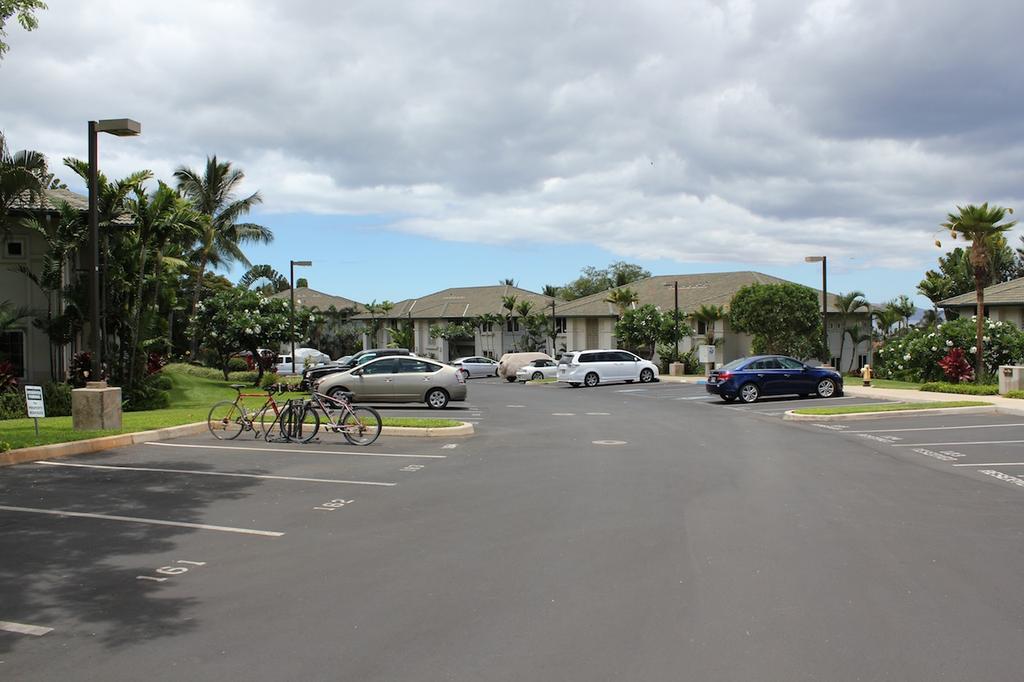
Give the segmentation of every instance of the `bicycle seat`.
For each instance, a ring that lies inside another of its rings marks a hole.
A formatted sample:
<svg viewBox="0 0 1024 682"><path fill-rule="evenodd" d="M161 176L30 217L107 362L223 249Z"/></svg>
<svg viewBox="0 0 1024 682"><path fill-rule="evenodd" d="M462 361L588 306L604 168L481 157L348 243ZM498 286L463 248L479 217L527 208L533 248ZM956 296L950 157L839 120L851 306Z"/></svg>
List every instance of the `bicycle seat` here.
<svg viewBox="0 0 1024 682"><path fill-rule="evenodd" d="M240 390L247 387L247 385L243 384L231 384L230 387L237 390Z"/></svg>

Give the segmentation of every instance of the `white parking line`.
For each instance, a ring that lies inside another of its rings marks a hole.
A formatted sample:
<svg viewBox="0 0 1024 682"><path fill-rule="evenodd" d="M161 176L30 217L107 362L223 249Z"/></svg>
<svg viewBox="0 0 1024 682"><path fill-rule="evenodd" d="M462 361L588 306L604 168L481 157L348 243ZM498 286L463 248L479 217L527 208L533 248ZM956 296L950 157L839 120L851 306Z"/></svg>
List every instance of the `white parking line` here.
<svg viewBox="0 0 1024 682"><path fill-rule="evenodd" d="M846 431L846 433L871 433L894 432L903 432L941 430L970 429L986 428L1015 427L1024 426L1024 423L1011 423L1009 424L988 424L980 425L948 426L923 427L896 429L882 429L854 431Z"/></svg>
<svg viewBox="0 0 1024 682"><path fill-rule="evenodd" d="M150 446L181 448L215 449L264 452L277 452L293 454L340 455L378 457L405 458L447 458L443 455L403 454L386 453L345 451L303 450L292 448L272 448L258 447L187 444L160 442L148 442L143 445Z"/></svg>
<svg viewBox="0 0 1024 682"><path fill-rule="evenodd" d="M999 462L995 463L969 464L956 464L952 466L959 467L979 467L1002 466L1024 466L1024 462Z"/></svg>
<svg viewBox="0 0 1024 682"><path fill-rule="evenodd" d="M4 631L35 636L41 636L53 631L53 628L30 625L5 621L0 621L0 631Z"/></svg>
<svg viewBox="0 0 1024 682"><path fill-rule="evenodd" d="M235 533L240 534L273 537L284 536L283 532L268 531L251 529L192 523L113 515L32 508L19 507L0 505L0 511L5 511L51 515L63 517L90 518L95 519L168 526Z"/></svg>
<svg viewBox="0 0 1024 682"><path fill-rule="evenodd" d="M114 465L96 465L48 461L36 461L35 464L51 466L71 467L106 470L114 470L169 473L249 478L275 480L347 484L392 487L397 483L345 480L267 475L191 470L137 467Z"/></svg>
<svg viewBox="0 0 1024 682"><path fill-rule="evenodd" d="M1000 440L998 441L983 441L961 442L948 442L928 443L906 444L895 445L894 447L910 447L946 445L983 445L1006 444L1015 444L1024 443L1024 440Z"/></svg>

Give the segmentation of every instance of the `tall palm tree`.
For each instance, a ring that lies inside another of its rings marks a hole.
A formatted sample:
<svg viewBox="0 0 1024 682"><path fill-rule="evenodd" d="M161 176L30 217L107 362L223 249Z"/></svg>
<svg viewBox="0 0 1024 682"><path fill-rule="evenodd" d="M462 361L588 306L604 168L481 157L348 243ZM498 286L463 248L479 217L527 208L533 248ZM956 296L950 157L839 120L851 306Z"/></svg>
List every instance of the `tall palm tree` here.
<svg viewBox="0 0 1024 682"><path fill-rule="evenodd" d="M694 321L705 325L705 341L707 345L715 345L715 323L725 317L725 310L723 306L715 305L702 305L688 316Z"/></svg>
<svg viewBox="0 0 1024 682"><path fill-rule="evenodd" d="M628 287L615 288L605 297L604 301L615 305L619 312L620 317L624 315L626 310L633 304L639 301L638 293Z"/></svg>
<svg viewBox="0 0 1024 682"><path fill-rule="evenodd" d="M850 363L847 371L852 371L857 354L857 349L861 343L867 342L870 343L872 339L871 334L863 331L859 325L844 328L843 338L849 335L852 345L852 350Z"/></svg>
<svg viewBox="0 0 1024 682"><path fill-rule="evenodd" d="M929 271L921 282L917 285L917 292L929 299L933 306L933 311L938 317L938 302L949 297L951 284L949 280L945 278L933 271Z"/></svg>
<svg viewBox="0 0 1024 682"><path fill-rule="evenodd" d="M495 313L484 313L475 318L475 324L481 333L482 334L489 328L493 330L493 325L500 325L503 320L502 316ZM493 342L493 335L490 337L491 341L491 351L493 355L494 349Z"/></svg>
<svg viewBox="0 0 1024 682"><path fill-rule="evenodd" d="M879 337L882 340L888 339L891 334L893 326L899 324L901 318L895 310L889 307L871 310L871 314L873 321L877 324Z"/></svg>
<svg viewBox="0 0 1024 682"><path fill-rule="evenodd" d="M222 162L213 156L208 158L202 173L183 166L174 171L180 192L191 201L194 209L204 217L203 229L192 254L194 286L190 315L193 315L202 291L203 279L208 266L218 267L236 261L248 267L252 266L240 248L250 243L269 243L274 239L270 228L252 223L239 223L239 219L249 213L253 207L262 202L259 191L238 200L235 194L244 178L244 172L226 161ZM192 338L192 356L194 360L198 347L198 338Z"/></svg>
<svg viewBox="0 0 1024 682"><path fill-rule="evenodd" d="M561 288L556 285L547 284L543 286L542 295L553 298L559 298L561 292Z"/></svg>
<svg viewBox="0 0 1024 682"><path fill-rule="evenodd" d="M1004 234L1015 225L1016 221L1002 222L1007 214L1012 214L1012 209L995 206L989 206L986 202L980 206L970 205L957 207L957 212L948 214L946 222L940 226L948 231L954 240L959 238L971 242L970 260L975 280L976 298L976 334L975 357L975 377L978 382L983 381L984 289L991 272L991 247L994 236Z"/></svg>
<svg viewBox="0 0 1024 682"><path fill-rule="evenodd" d="M901 327L905 330L909 330L909 319L916 313L916 307L912 300L905 294L901 294L896 298L890 301L887 305L888 308L892 309L901 321Z"/></svg>
<svg viewBox="0 0 1024 682"><path fill-rule="evenodd" d="M534 306L533 302L526 300L522 300L517 303L515 307L516 311L521 317L525 318L529 317L532 312Z"/></svg>
<svg viewBox="0 0 1024 682"><path fill-rule="evenodd" d="M31 311L25 307L17 306L8 300L0 301L0 331L7 331L12 329L22 320L31 317Z"/></svg>
<svg viewBox="0 0 1024 682"><path fill-rule="evenodd" d="M8 149L4 135L0 132L0 236L4 235L12 226L20 221L12 218L9 212L17 200L27 198L32 202L39 200L44 188L43 179L48 171L45 159L39 152L24 150L12 154Z"/></svg>
<svg viewBox="0 0 1024 682"><path fill-rule="evenodd" d="M514 287L517 285L513 278L505 278L499 282L500 285Z"/></svg>
<svg viewBox="0 0 1024 682"><path fill-rule="evenodd" d="M856 290L850 292L837 294L835 298L835 305L840 315L840 327L845 330L841 337L839 360L841 364L845 347L845 342L848 331L847 326L847 322L850 315L854 314L862 309L867 309L868 303L864 297L864 293ZM853 353L856 354L856 344Z"/></svg>

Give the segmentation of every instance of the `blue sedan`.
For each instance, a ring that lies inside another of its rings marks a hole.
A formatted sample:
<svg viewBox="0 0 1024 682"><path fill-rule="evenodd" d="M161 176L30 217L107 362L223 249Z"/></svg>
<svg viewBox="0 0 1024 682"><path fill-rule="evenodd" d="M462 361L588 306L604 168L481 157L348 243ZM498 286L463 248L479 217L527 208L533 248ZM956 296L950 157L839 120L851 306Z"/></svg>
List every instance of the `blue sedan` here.
<svg viewBox="0 0 1024 682"><path fill-rule="evenodd" d="M843 378L837 371L821 367L812 367L790 357L774 355L763 355L737 359L711 372L706 384L706 392L718 395L726 402L731 402L737 398L746 403L753 403L763 396L795 394L806 397L812 394L825 398L843 395Z"/></svg>

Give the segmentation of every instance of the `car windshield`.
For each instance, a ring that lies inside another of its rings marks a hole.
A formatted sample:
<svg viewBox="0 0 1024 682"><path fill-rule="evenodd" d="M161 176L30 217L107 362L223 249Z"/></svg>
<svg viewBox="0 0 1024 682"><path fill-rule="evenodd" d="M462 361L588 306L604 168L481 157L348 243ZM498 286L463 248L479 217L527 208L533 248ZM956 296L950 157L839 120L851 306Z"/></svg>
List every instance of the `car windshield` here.
<svg viewBox="0 0 1024 682"><path fill-rule="evenodd" d="M749 361L749 358L740 358L730 362L719 368L719 370L723 371L727 371L739 369L741 367Z"/></svg>

